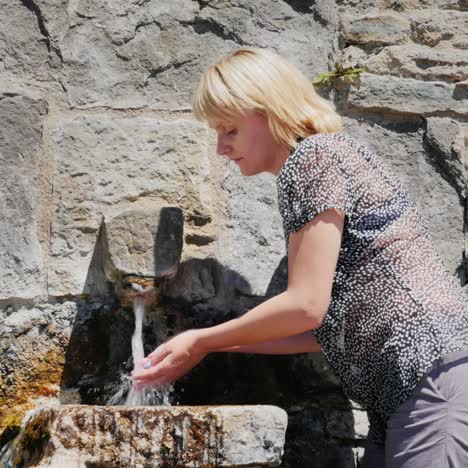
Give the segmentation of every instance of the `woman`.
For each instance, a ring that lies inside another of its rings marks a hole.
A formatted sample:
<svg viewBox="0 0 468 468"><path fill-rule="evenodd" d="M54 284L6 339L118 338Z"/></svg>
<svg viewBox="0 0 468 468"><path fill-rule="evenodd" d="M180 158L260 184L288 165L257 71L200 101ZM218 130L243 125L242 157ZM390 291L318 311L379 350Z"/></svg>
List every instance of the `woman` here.
<svg viewBox="0 0 468 468"><path fill-rule="evenodd" d="M238 165L244 177L268 171L277 177L278 199L288 246L288 285L286 291L270 299L238 318L214 327L184 332L161 345L144 360L145 369L132 373L136 385L162 384L174 381L195 366L207 353L223 350L266 353L301 353L322 350L349 397L367 407L371 427L365 455L365 466L379 468L468 467L468 379L462 376L468 369L468 305L463 293L446 270L410 197L381 160L360 143L342 132L340 119L328 102L318 96L310 83L298 70L278 56L265 50L242 48L223 58L204 73L193 99L194 114L216 130L218 137L217 151Z"/></svg>

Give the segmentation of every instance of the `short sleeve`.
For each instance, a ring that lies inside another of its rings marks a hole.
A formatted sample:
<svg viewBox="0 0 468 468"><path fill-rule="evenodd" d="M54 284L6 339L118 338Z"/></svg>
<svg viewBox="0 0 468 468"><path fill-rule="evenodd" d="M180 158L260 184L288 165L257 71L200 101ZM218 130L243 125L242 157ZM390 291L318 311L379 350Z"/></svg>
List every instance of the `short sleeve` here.
<svg viewBox="0 0 468 468"><path fill-rule="evenodd" d="M277 181L279 209L283 219L285 234L298 231L318 214L330 208L339 208L349 217L353 206L351 182L343 160L343 154L339 147L335 147L332 139L324 139L323 143L312 137L300 143L292 155L288 159L278 175Z"/></svg>

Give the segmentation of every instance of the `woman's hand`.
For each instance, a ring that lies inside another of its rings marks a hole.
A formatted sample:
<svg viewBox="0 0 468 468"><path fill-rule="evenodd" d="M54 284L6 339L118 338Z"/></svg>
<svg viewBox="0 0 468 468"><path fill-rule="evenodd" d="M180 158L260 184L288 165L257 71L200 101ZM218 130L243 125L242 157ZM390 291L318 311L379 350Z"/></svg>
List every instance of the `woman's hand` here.
<svg viewBox="0 0 468 468"><path fill-rule="evenodd" d="M208 353L197 346L197 330L190 330L177 335L158 347L141 362L131 374L136 388L165 385L173 382L187 373L201 361Z"/></svg>

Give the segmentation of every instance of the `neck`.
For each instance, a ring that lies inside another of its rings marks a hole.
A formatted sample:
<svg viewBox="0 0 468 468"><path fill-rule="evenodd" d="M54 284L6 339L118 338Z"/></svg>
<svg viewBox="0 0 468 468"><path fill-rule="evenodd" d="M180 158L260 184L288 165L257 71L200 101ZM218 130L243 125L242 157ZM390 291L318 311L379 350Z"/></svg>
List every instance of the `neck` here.
<svg viewBox="0 0 468 468"><path fill-rule="evenodd" d="M279 147L273 158L273 164L268 172L272 173L273 175L277 176L284 165L289 156L294 149L289 146L286 145Z"/></svg>

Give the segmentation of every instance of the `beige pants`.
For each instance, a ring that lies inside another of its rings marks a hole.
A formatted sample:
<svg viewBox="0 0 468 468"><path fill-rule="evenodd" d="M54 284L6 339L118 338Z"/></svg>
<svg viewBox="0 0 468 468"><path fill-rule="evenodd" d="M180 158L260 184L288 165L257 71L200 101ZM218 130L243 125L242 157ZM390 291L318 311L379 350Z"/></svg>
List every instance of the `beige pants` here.
<svg viewBox="0 0 468 468"><path fill-rule="evenodd" d="M388 421L385 449L377 447L371 443L366 447L362 468L468 468L468 351L452 352L434 363L416 387L411 397L401 405Z"/></svg>

